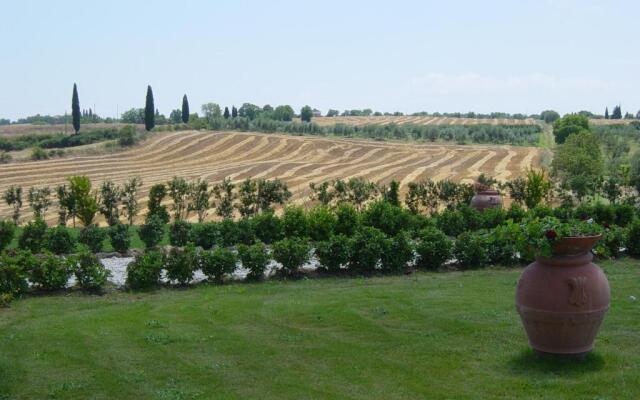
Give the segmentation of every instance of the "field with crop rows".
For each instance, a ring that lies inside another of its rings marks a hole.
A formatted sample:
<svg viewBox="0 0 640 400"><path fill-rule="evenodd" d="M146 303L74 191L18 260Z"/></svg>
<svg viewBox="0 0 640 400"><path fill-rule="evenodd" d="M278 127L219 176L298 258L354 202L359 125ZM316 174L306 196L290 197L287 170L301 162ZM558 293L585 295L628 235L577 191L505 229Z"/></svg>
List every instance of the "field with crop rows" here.
<svg viewBox="0 0 640 400"><path fill-rule="evenodd" d="M490 119L468 118L441 117L427 116L370 116L366 117L350 116L339 116L337 117L319 117L313 118L312 122L322 126L328 126L338 124L344 124L358 126L370 125L401 124L430 125L479 125L483 124L494 125L531 125L537 122L532 119Z"/></svg>
<svg viewBox="0 0 640 400"><path fill-rule="evenodd" d="M284 135L228 132L184 131L156 134L136 147L114 154L13 163L1 166L0 183L0 194L11 185L21 185L26 192L30 186L53 186L63 183L68 176L80 174L89 176L96 187L108 178L119 184L136 175L143 179L143 187L139 195L144 207L150 185L179 176L191 180L199 177L210 182L217 182L228 176L236 182L249 178L279 178L287 182L293 195L292 202L301 203L308 201L310 182L320 182L337 178L359 177L379 183L387 183L393 179L400 181L404 189L410 181L417 181L428 177L436 180L449 179L469 182L483 172L502 180L510 179L521 174L530 166L539 166L543 150L539 148L500 146L437 144L401 144L370 141L288 136ZM10 209L4 202L0 207L0 217L10 217ZM46 217L50 223L56 220L56 207L51 207ZM147 211L143 206L140 216Z"/></svg>

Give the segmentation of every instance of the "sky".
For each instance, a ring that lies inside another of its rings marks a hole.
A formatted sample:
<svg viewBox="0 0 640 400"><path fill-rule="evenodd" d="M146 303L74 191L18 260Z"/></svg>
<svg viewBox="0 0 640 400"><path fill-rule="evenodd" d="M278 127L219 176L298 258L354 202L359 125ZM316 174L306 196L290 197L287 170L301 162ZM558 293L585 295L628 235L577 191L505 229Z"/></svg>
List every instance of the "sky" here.
<svg viewBox="0 0 640 400"><path fill-rule="evenodd" d="M69 112L73 82L78 84L81 108L93 108L100 116L113 116L133 107L143 107L147 84L152 86L159 111L166 114L181 105L182 95L187 93L192 111L207 102L239 106L245 102L261 105L291 104L297 110L306 103L323 111L368 108L381 111L482 112L538 113L548 108L564 113L585 110L601 113L620 103L624 112L640 110L640 2L579 0L440 1L346 1L145 1L20 1L0 2L0 118L14 119L35 114L63 114Z"/></svg>

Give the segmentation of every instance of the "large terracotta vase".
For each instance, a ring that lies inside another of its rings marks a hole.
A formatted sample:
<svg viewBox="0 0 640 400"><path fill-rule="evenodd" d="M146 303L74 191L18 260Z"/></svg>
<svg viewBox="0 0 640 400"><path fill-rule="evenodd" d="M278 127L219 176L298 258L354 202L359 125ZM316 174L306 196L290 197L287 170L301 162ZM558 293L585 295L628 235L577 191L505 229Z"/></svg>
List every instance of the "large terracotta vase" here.
<svg viewBox="0 0 640 400"><path fill-rule="evenodd" d="M488 208L502 208L502 199L500 193L496 190L488 189L476 192L471 201L470 206L478 210L479 211L483 211Z"/></svg>
<svg viewBox="0 0 640 400"><path fill-rule="evenodd" d="M601 236L573 237L563 238L554 244L551 258L539 257L523 271L518 284L516 295L516 306L527 334L530 346L537 352L570 355L583 355L593 349L594 340L605 315L608 310L610 301L610 290L607 278L599 267L592 262L593 257L591 250Z"/></svg>

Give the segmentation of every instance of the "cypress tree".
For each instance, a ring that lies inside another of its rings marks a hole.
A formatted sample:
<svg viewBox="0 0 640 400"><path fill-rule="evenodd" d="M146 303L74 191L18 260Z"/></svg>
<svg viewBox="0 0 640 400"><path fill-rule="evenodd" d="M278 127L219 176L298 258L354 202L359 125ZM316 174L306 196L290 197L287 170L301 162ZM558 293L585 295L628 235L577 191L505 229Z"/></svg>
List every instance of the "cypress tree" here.
<svg viewBox="0 0 640 400"><path fill-rule="evenodd" d="M80 129L80 124L81 114L80 109L79 98L76 84L74 83L73 89L72 102L72 122L76 135Z"/></svg>
<svg viewBox="0 0 640 400"><path fill-rule="evenodd" d="M225 107L223 116L224 116L225 119L227 119L231 116L230 115L228 107Z"/></svg>
<svg viewBox="0 0 640 400"><path fill-rule="evenodd" d="M232 118L236 118L238 115L238 111L236 107L234 106L232 106Z"/></svg>
<svg viewBox="0 0 640 400"><path fill-rule="evenodd" d="M182 104L182 119L183 123L187 124L189 120L189 106L188 101L186 93L183 97Z"/></svg>
<svg viewBox="0 0 640 400"><path fill-rule="evenodd" d="M155 125L155 110L153 94L151 86L149 85L147 90L145 108L145 116L144 120L145 124L145 128L148 132L153 129Z"/></svg>
<svg viewBox="0 0 640 400"><path fill-rule="evenodd" d="M609 116L608 107L606 107L605 112L604 118L607 119L609 119Z"/></svg>

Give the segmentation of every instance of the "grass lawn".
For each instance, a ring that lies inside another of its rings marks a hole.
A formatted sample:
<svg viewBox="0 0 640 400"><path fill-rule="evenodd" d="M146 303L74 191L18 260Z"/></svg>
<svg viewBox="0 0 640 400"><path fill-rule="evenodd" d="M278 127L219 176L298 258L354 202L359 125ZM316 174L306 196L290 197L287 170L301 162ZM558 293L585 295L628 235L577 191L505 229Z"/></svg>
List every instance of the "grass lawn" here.
<svg viewBox="0 0 640 400"><path fill-rule="evenodd" d="M640 261L602 262L612 286L612 305L597 340L596 350L585 363L538 360L529 349L514 306L514 294L520 270L489 270L368 278L338 278L216 286L201 285L190 289L177 289L138 294L115 292L100 296L76 294L35 297L15 301L9 309L0 309L0 399L249 399L487 399L640 399Z"/></svg>

